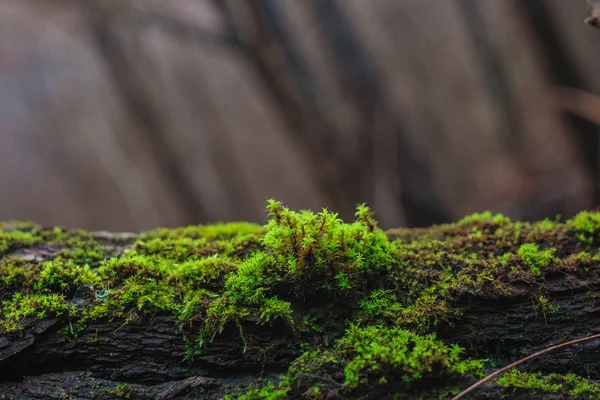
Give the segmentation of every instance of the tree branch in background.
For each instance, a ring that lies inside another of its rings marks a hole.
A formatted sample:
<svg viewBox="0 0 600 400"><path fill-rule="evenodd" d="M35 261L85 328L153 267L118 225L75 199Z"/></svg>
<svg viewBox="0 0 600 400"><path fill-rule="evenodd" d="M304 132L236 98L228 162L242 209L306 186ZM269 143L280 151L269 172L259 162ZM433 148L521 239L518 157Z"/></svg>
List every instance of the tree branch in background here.
<svg viewBox="0 0 600 400"><path fill-rule="evenodd" d="M306 71L302 67L302 62L282 26L273 27L277 17L269 2L258 1L214 0L214 3L224 17L232 34L241 45L241 49L251 62L271 97L276 108L290 129L285 131L292 135L293 142L305 160L309 173L326 200L328 206L336 208L345 219L353 214L355 205L369 198L368 194L358 192L354 185L350 188L340 184L348 167L353 161L346 153L335 151L336 142L341 140L341 136L320 110L311 91L311 81Z"/></svg>
<svg viewBox="0 0 600 400"><path fill-rule="evenodd" d="M170 186L174 195L180 201L190 223L200 223L206 220L206 214L201 200L194 191L179 162L178 157L165 139L169 133L165 129L165 125L161 118L159 108L155 102L151 93L136 67L132 63L122 35L136 34L140 22L131 17L130 10L126 5L118 1L92 0L79 1L89 26L91 37L101 59L105 64L108 75L112 80L114 87L124 104L140 127L147 135L160 170L164 175L164 182Z"/></svg>
<svg viewBox="0 0 600 400"><path fill-rule="evenodd" d="M593 26L597 28L600 28L600 0L587 0L587 2L591 15L591 16L585 19L584 22L589 25Z"/></svg>
<svg viewBox="0 0 600 400"><path fill-rule="evenodd" d="M533 39L539 41L540 57L549 79L557 86L584 89L592 87L582 72L574 53L562 34L549 2L541 1L516 1L518 15L522 17L524 24L530 29ZM600 147L600 138L597 125L575 113L562 113L566 128L573 133L582 162L589 177L592 187L592 201L595 205L600 203L600 155L598 151Z"/></svg>
<svg viewBox="0 0 600 400"><path fill-rule="evenodd" d="M388 91L383 78L346 11L343 1L330 0L310 2L317 25L332 61L338 83L344 90L360 118L358 125L353 133L361 150L359 158L352 167L359 172L349 170L351 176L359 177L363 180L364 192L374 189L367 186L376 178L383 178L386 185L392 188L394 195L402 206L404 217L409 227L426 226L437 223L450 222L449 216L445 214L443 205L438 201L431 175L426 161L418 157L411 148L402 119L402 111L391 104Z"/></svg>
<svg viewBox="0 0 600 400"><path fill-rule="evenodd" d="M574 114L600 125L600 96L588 92L584 90L568 87L556 87L554 95L554 100L556 107L562 111Z"/></svg>
<svg viewBox="0 0 600 400"><path fill-rule="evenodd" d="M374 201L374 163L382 164L381 170L389 171L386 177L389 186L398 186L398 171L402 188L398 194L408 226L422 226L447 221L444 217L440 218L441 208L431 191L426 166L412 153L403 136L397 110L392 110L387 101L384 86L355 33L352 25L337 2L311 3L317 25L333 62L334 73L360 118L358 126L344 135L335 125L328 120L324 94L312 78L313 71L299 52L287 28L277 1L259 0L243 2L232 0L213 0L229 24L232 35L236 37L274 101L275 106L289 126L288 133L307 162L312 177L330 204L335 206L343 217L352 215L356 202ZM374 141L382 142L385 138L386 150L375 157Z"/></svg>

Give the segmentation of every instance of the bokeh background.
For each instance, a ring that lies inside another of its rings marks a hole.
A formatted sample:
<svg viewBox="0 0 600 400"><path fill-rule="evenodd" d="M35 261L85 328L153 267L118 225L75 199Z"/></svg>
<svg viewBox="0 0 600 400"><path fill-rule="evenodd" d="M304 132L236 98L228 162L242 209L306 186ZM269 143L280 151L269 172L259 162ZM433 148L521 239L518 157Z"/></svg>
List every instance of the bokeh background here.
<svg viewBox="0 0 600 400"><path fill-rule="evenodd" d="M26 220L95 230L138 231L156 227L239 220L265 222L266 199L275 198L296 209L328 207L350 220L357 203L366 202L374 208L383 227L421 226L455 220L468 213L490 209L524 221L574 213L600 204L600 105L600 31L582 23L589 12L583 0L0 0L0 220Z"/></svg>

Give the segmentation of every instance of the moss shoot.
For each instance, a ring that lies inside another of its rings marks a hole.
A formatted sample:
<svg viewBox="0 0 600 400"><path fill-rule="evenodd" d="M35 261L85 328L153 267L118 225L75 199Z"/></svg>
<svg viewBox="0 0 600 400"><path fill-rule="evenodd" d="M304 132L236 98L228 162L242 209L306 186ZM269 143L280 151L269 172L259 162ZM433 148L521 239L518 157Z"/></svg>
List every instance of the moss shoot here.
<svg viewBox="0 0 600 400"><path fill-rule="evenodd" d="M381 230L368 207L359 205L354 222L344 223L335 212L293 211L270 199L267 209L269 220L265 226L246 223L215 224L149 231L116 246L106 246L102 239L88 233L15 222L0 224L0 335L10 337L22 335L36 322L53 316L63 323L65 334L75 339L83 327L93 321L120 320L125 323L159 313L172 317L174 330L181 331L188 350L184 361L191 364L230 326L239 332L238 346L257 365L264 364L266 348L258 348L246 341L246 330L252 326L276 328L298 355L278 381L269 381L228 396L241 399L323 399L334 393L353 398L421 397L442 399L483 374L492 360L475 359L455 343L446 343L436 337L436 330L460 320L463 311L457 299L468 295L507 296L515 292L515 282L524 281L540 289L529 294L544 321L559 309L544 290L544 276L559 271L583 275L590 264L600 261L600 212L584 212L565 222L547 220L535 223L511 222L507 217L486 212L469 216L456 223L420 229ZM595 383L575 375L546 375L513 371L493 383L504 390L562 393L575 398L597 398L600 389ZM119 388L119 396L127 398L131 391L127 385ZM30 251L44 249L46 257L30 257Z"/></svg>

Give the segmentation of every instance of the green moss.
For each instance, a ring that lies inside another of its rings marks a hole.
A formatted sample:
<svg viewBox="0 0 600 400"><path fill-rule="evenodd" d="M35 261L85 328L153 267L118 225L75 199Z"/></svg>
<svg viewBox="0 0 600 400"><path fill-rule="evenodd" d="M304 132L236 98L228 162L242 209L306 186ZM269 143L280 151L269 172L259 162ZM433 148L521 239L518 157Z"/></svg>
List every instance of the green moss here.
<svg viewBox="0 0 600 400"><path fill-rule="evenodd" d="M347 225L333 213L324 210L316 215L308 211L295 212L281 206L280 202L270 201L268 210L270 218L262 243L266 252L257 252L240 264L239 269L228 276L222 296L213 302L207 312L207 322L198 343L205 344L207 337L211 339L222 330L227 323L233 322L239 325L242 318L253 318L266 323L276 319L282 319L292 328L295 323L290 301L278 299L277 287L286 287L296 301L319 297L323 300L347 299L358 298L358 293L364 290L380 271L385 272L393 264L393 249L384 233L378 228L368 208L363 205L357 208L357 221Z"/></svg>
<svg viewBox="0 0 600 400"><path fill-rule="evenodd" d="M13 259L0 259L0 286L2 293L6 290L21 290L30 286L31 286L35 278L39 272L39 268L36 267L35 264L28 263L18 258Z"/></svg>
<svg viewBox="0 0 600 400"><path fill-rule="evenodd" d="M338 218L337 214L324 210L316 215L308 211L295 212L281 206L280 202L270 201L268 230L263 239L263 244L274 257L278 271L282 272L285 280L292 284L296 295L307 296L323 295L328 298L354 296L365 285L369 275L374 275L391 267L394 259L392 248L384 232L378 229L367 206L359 206L356 215L358 219L354 223L346 224Z"/></svg>
<svg viewBox="0 0 600 400"><path fill-rule="evenodd" d="M142 234L134 246L137 251L175 260L184 261L191 257L201 257L216 254L231 256L238 256L242 251L259 247L260 240L265 231L264 227L254 224L242 222L224 223L212 225L189 226L184 228L172 229L161 228Z"/></svg>
<svg viewBox="0 0 600 400"><path fill-rule="evenodd" d="M538 298L538 307L541 311L542 312L544 317L544 321L547 323L547 314L555 313L559 310L559 306L542 295L541 294Z"/></svg>
<svg viewBox="0 0 600 400"><path fill-rule="evenodd" d="M464 350L457 345L448 346L436 339L434 335L421 336L399 328L385 328L378 326L371 326L364 328L350 326L345 335L339 339L331 350L316 350L307 352L292 363L287 375L283 376L279 385L268 384L262 388L249 390L244 399L290 398L305 393L318 397L326 390L346 395L355 395L361 392L377 392L392 384L400 392L418 387L420 382L433 378L437 382L442 377L451 381L466 374L481 376L484 368L483 360L462 360L460 355ZM320 379L329 383L316 386L308 378ZM343 379L337 380L340 373ZM428 390L435 389L429 386Z"/></svg>
<svg viewBox="0 0 600 400"><path fill-rule="evenodd" d="M63 248L59 254L63 259L72 261L78 264L85 264L93 266L97 265L101 261L108 257L109 254L99 243L93 242L83 247L79 247L71 249Z"/></svg>
<svg viewBox="0 0 600 400"><path fill-rule="evenodd" d="M71 317L75 315L75 307L68 303L63 296L56 294L50 294L46 295L38 294L24 295L20 293L15 293L11 299L3 302L0 317L0 333L10 333L18 331L22 331L27 323L27 318L42 319L52 316L60 317L63 316Z"/></svg>
<svg viewBox="0 0 600 400"><path fill-rule="evenodd" d="M41 244L48 246L61 247L60 252L67 258L73 259L78 258L85 259L86 262L97 261L103 257L105 252L103 246L89 235L87 232L80 230L64 230L58 227L47 229L35 224L14 221L9 223L0 223L0 254L5 253L24 248L31 248Z"/></svg>
<svg viewBox="0 0 600 400"><path fill-rule="evenodd" d="M197 339L198 351L206 342L206 338L214 339L215 335L221 332L227 323L234 322L239 325L242 318L253 318L266 323L278 318L283 319L293 326L293 317L290 303L278 299L276 295L270 294L270 289L283 279L273 257L261 252L257 252L241 263L235 272L230 274L225 284L223 294L210 305L206 311L206 318L202 336Z"/></svg>
<svg viewBox="0 0 600 400"><path fill-rule="evenodd" d="M534 393L560 393L578 399L596 399L600 397L600 387L599 385L574 374L567 374L563 375L557 374L551 374L545 377L540 373L532 373L522 372L513 369L505 373L497 382L502 386L519 390L525 390Z"/></svg>
<svg viewBox="0 0 600 400"><path fill-rule="evenodd" d="M0 252L5 252L17 247L26 247L30 246L35 243L40 241L40 238L33 234L29 232L17 231L19 230L5 232L7 231L0 230Z"/></svg>
<svg viewBox="0 0 600 400"><path fill-rule="evenodd" d="M501 264L506 267L507 266L510 264L514 257L514 254L509 252L504 254L501 257Z"/></svg>
<svg viewBox="0 0 600 400"><path fill-rule="evenodd" d="M518 280L543 285L544 274L551 269L582 275L600 259L597 246L598 220L597 213L581 213L571 221L512 222L506 217L486 212L465 217L458 223L418 229L399 229L383 233L366 205L357 206L356 220L347 224L332 212L293 211L274 201L268 201L269 222L264 226L242 223L192 226L178 229L159 229L141 234L138 238L109 247L85 232L15 222L2 225L0 236L0 282L3 305L0 315L0 331L17 335L28 330L40 319L54 315L74 339L92 320L115 319L128 323L159 313L173 317L173 329L182 334L188 347L187 358L192 363L224 330L239 332L239 347L245 359L260 365L268 362L269 346L261 346L252 336L257 324L286 337L287 352L298 355L305 344L311 342L280 382L250 389L242 398L324 398L335 390L361 395L371 390L390 391L398 381L407 391L420 390L419 382L436 376L444 381L446 393L464 376L478 376L482 363L460 360L458 347L447 346L430 335L440 327L448 326L462 317L461 300L475 295L490 298L510 296ZM562 312L543 292L531 293L531 300L546 320L549 314ZM18 258L22 255L49 250L43 257ZM308 378L314 375L325 375L328 382Z"/></svg>
<svg viewBox="0 0 600 400"><path fill-rule="evenodd" d="M129 252L119 257L113 257L101 263L97 270L102 280L111 286L117 286L122 284L135 278L146 280L160 280L164 279L170 275L170 267L176 263L170 263L170 265L159 257L135 252Z"/></svg>
<svg viewBox="0 0 600 400"><path fill-rule="evenodd" d="M547 219L544 220L539 222L535 224L535 228L543 232L548 232L556 228L559 225L554 221Z"/></svg>
<svg viewBox="0 0 600 400"><path fill-rule="evenodd" d="M134 389L129 385L127 384L119 384L112 390L112 394L117 397L120 398L126 399L130 399L134 393Z"/></svg>
<svg viewBox="0 0 600 400"><path fill-rule="evenodd" d="M81 285L95 285L100 279L99 274L87 265L78 265L71 259L66 260L61 257L44 263L39 266L39 272L38 279L33 288L41 292L73 293Z"/></svg>
<svg viewBox="0 0 600 400"><path fill-rule="evenodd" d="M421 336L398 328L384 329L374 326L363 328L352 326L344 337L336 344L336 350L345 358L349 360L344 369L346 379L343 385L350 388L356 388L361 383L368 383L374 374L379 380L382 376L399 377L408 384L424 379L429 375L458 374L471 373L480 375L483 370L483 363L476 361L461 362L459 355L464 350L457 346L448 347L441 342L435 339L435 335Z"/></svg>
<svg viewBox="0 0 600 400"><path fill-rule="evenodd" d="M159 228L142 234L141 240L158 239L202 238L211 241L221 240L253 236L263 234L265 231L264 227L259 225L245 222L234 222L230 223L219 223L212 225L206 225L190 226L172 229L166 228Z"/></svg>
<svg viewBox="0 0 600 400"><path fill-rule="evenodd" d="M504 225L510 223L510 219L502 214L494 214L490 211L486 211L481 213L475 213L465 217L458 222L458 225L466 225L478 223L490 223L498 225Z"/></svg>
<svg viewBox="0 0 600 400"><path fill-rule="evenodd" d="M597 235L600 230L600 212L581 211L571 220L567 223L576 230L579 241L585 244L592 244Z"/></svg>
<svg viewBox="0 0 600 400"><path fill-rule="evenodd" d="M553 255L556 249L551 249L540 251L538 246L532 243L523 244L519 249L518 253L521 259L526 265L530 267L532 272L538 276L542 274L542 269L546 268L550 265L553 260Z"/></svg>
<svg viewBox="0 0 600 400"><path fill-rule="evenodd" d="M373 323L384 323L426 331L436 325L439 318L445 318L451 313L447 298L451 295L447 292L448 286L441 284L442 285L432 287L425 289L412 301L400 302L395 294L389 290L376 290L372 292L370 297L366 298L360 302L360 312L357 318L358 322L365 325ZM455 310L451 312L456 316L461 310Z"/></svg>
<svg viewBox="0 0 600 400"><path fill-rule="evenodd" d="M244 393L240 393L234 397L235 396L227 395L221 399L223 400L279 400L288 398L289 389L276 387L273 383L269 381L265 384L261 386L255 386L251 387Z"/></svg>
<svg viewBox="0 0 600 400"><path fill-rule="evenodd" d="M182 287L186 290L192 290L201 288L205 288L215 290L223 288L225 279L230 274L234 272L238 269L238 265L232 260L221 256L214 255L200 259L191 259L178 263L172 264L171 272L168 278L169 283L173 284L178 287Z"/></svg>
<svg viewBox="0 0 600 400"><path fill-rule="evenodd" d="M576 215L570 223L577 231L582 232L589 234L593 234L597 233L600 229L600 212L582 211Z"/></svg>

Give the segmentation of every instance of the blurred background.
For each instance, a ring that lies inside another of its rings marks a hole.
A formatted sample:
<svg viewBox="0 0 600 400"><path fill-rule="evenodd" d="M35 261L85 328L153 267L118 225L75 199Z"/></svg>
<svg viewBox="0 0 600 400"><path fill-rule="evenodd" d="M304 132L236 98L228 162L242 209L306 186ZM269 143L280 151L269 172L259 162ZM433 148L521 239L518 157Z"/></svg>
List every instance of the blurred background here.
<svg viewBox="0 0 600 400"><path fill-rule="evenodd" d="M523 220L572 215L582 208L595 208L600 202L600 104L600 31L582 22L590 14L583 0L0 0L0 220L23 220L96 230L139 231L156 227L239 220L265 222L266 199L274 198L295 209L326 207L351 220L357 202L372 205L383 227L420 226L451 221L487 209Z"/></svg>

